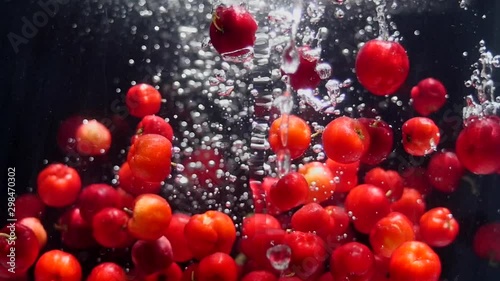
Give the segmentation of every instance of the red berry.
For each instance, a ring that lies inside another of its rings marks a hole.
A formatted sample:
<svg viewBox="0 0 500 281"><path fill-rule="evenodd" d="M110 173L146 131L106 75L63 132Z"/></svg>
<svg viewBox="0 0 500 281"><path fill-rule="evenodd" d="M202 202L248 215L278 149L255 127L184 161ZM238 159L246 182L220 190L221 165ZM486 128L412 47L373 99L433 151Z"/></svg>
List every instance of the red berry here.
<svg viewBox="0 0 500 281"><path fill-rule="evenodd" d="M411 188L404 188L403 193L400 199L395 202L391 203L391 210L394 212L398 212L403 214L415 224L418 224L421 216L423 215L426 209L426 204L421 194L418 190Z"/></svg>
<svg viewBox="0 0 500 281"><path fill-rule="evenodd" d="M218 53L228 60L233 60L238 57L252 53L248 48L253 48L256 39L255 34L258 27L257 23L251 14L242 6L228 6L220 5L215 9L210 26L209 33L211 43Z"/></svg>
<svg viewBox="0 0 500 281"><path fill-rule="evenodd" d="M58 129L57 136L57 143L59 147L63 152L67 153L74 152L76 148L76 133L78 129L83 122L84 118L78 115L67 118L61 123Z"/></svg>
<svg viewBox="0 0 500 281"><path fill-rule="evenodd" d="M393 131L390 125L388 125L385 121L372 118L359 118L358 120L365 126L370 136L370 143L368 149L365 154L361 157L360 161L365 164L372 165L376 165L380 163L386 159L391 152L393 148Z"/></svg>
<svg viewBox="0 0 500 281"><path fill-rule="evenodd" d="M197 149L188 157L183 160L183 164L185 168L184 175L190 179L196 184L200 184L201 187L208 187L210 183L212 185L217 185L222 182L221 178L218 174L224 169L224 162L223 153L216 148L206 147L202 147Z"/></svg>
<svg viewBox="0 0 500 281"><path fill-rule="evenodd" d="M121 167L118 174L119 178L119 187L123 189L126 192L134 196L137 196L148 193L157 194L160 192L162 186L161 182L148 182L141 179L133 175L129 165L126 161Z"/></svg>
<svg viewBox="0 0 500 281"><path fill-rule="evenodd" d="M439 110L445 103L447 94L446 89L443 84L439 81L433 78L427 78L420 81L417 85L412 88L411 93L411 97L413 101L412 106L420 115L427 116Z"/></svg>
<svg viewBox="0 0 500 281"><path fill-rule="evenodd" d="M94 215L101 210L107 207L111 207L120 208L120 198L117 190L111 186L106 184L91 184L83 189L78 198L77 204L80 209L80 212L83 219L90 223L91 223Z"/></svg>
<svg viewBox="0 0 500 281"><path fill-rule="evenodd" d="M322 206L316 203L308 203L295 212L292 216L291 221L292 229L303 232L311 232L315 233L326 241L327 237L330 235L335 223L333 218Z"/></svg>
<svg viewBox="0 0 500 281"><path fill-rule="evenodd" d="M295 90L306 89L314 89L318 86L321 81L320 75L316 72L316 67L318 63L318 58L306 53L311 49L307 46L305 46L297 49L300 58L298 67L295 72L290 74L286 73L289 77L290 86Z"/></svg>
<svg viewBox="0 0 500 281"><path fill-rule="evenodd" d="M334 280L366 281L370 280L374 272L374 256L370 249L364 245L357 242L350 242L336 249L332 254L330 262L330 269Z"/></svg>
<svg viewBox="0 0 500 281"><path fill-rule="evenodd" d="M438 281L441 273L441 263L438 255L425 243L417 241L410 241L403 244L393 252L389 265L389 273L391 281L406 281L413 280Z"/></svg>
<svg viewBox="0 0 500 281"><path fill-rule="evenodd" d="M427 169L423 167L408 167L403 170L401 174L404 180L404 186L416 189L419 192L423 195L426 195L430 193L432 189L432 187L428 180Z"/></svg>
<svg viewBox="0 0 500 281"><path fill-rule="evenodd" d="M181 281L183 273L181 268L180 267L177 263L171 263L169 266L162 270L151 275L149 275L142 281Z"/></svg>
<svg viewBox="0 0 500 281"><path fill-rule="evenodd" d="M492 174L496 172L500 169L500 149L498 149L500 142L500 119L497 117L485 117L483 118L474 118L470 120L468 124L460 133L456 142L456 153L458 158L465 168L473 173L481 175Z"/></svg>
<svg viewBox="0 0 500 281"><path fill-rule="evenodd" d="M294 231L285 235L284 244L291 248L291 260L287 272L292 273L303 280L316 275L324 273L324 263L328 257L324 241L319 237L312 233L306 233L298 231Z"/></svg>
<svg viewBox="0 0 500 281"><path fill-rule="evenodd" d="M137 177L139 179L148 182L158 182L162 181L170 174L171 170L172 145L170 141L161 135L151 134L147 134L138 138L131 147L129 151L127 161L133 176Z"/></svg>
<svg viewBox="0 0 500 281"><path fill-rule="evenodd" d="M402 127L403 143L404 148L407 153L414 156L424 156L433 152L436 151L436 148L439 143L440 139L440 134L439 129L436 125L431 119L423 117L414 117L405 122Z"/></svg>
<svg viewBox="0 0 500 281"><path fill-rule="evenodd" d="M462 164L459 160L456 154L452 152L440 152L432 155L432 156L427 168L427 174L429 182L438 190L442 192L450 193L455 191L459 186L461 178L463 177L466 171Z"/></svg>
<svg viewBox="0 0 500 281"><path fill-rule="evenodd" d="M26 217L34 217L41 218L45 211L45 206L41 199L35 194L29 193L25 193L16 198L15 204L16 208L15 219L20 220Z"/></svg>
<svg viewBox="0 0 500 281"><path fill-rule="evenodd" d="M325 164L320 162L310 162L299 168L299 173L303 174L310 187L306 201L306 203L320 203L325 201L332 197L334 193L336 187L335 182L335 177Z"/></svg>
<svg viewBox="0 0 500 281"><path fill-rule="evenodd" d="M18 222L16 223L10 223L4 226L0 231L0 267L11 268L16 272L8 271L11 273L15 273L16 276L27 271L35 262L40 251L40 244L34 231L28 227Z"/></svg>
<svg viewBox="0 0 500 281"><path fill-rule="evenodd" d="M301 173L295 172L290 172L278 180L276 184L272 185L269 191L269 199L271 203L282 211L287 211L300 205L304 203L308 196L309 189L309 185L307 181Z"/></svg>
<svg viewBox="0 0 500 281"><path fill-rule="evenodd" d="M106 154L109 149L111 145L111 134L108 128L101 123L96 120L84 120L82 124L78 128L76 132L76 148L78 152L83 155L92 156L96 156Z"/></svg>
<svg viewBox="0 0 500 281"><path fill-rule="evenodd" d="M392 203L402 197L403 191L403 179L396 171L390 170L385 170L381 168L377 167L367 172L364 179L366 184L371 184L381 188Z"/></svg>
<svg viewBox="0 0 500 281"><path fill-rule="evenodd" d="M62 164L50 164L38 174L37 182L38 190L38 194L43 202L48 206L53 207L64 207L73 204L77 198L81 188L81 180L77 171L69 166Z"/></svg>
<svg viewBox="0 0 500 281"><path fill-rule="evenodd" d="M333 237L337 237L342 236L347 232L350 225L350 220L348 215L344 208L339 206L328 206L324 208L333 220L333 226L335 226L331 229L330 234ZM324 240L328 243L330 241L326 240Z"/></svg>
<svg viewBox="0 0 500 281"><path fill-rule="evenodd" d="M50 250L52 251L45 252L39 259L36 264L34 273L35 281L51 281L55 280L62 281L81 281L82 277L82 269L79 262L72 254L68 253L58 250Z"/></svg>
<svg viewBox="0 0 500 281"><path fill-rule="evenodd" d="M331 159L327 159L326 165L332 173L334 177L335 185L335 191L344 193L349 191L353 188L358 185L358 174L360 163L359 161L347 164L340 163L335 161Z"/></svg>
<svg viewBox="0 0 500 281"><path fill-rule="evenodd" d="M214 280L223 281L238 281L238 268L236 263L233 258L225 253L217 252L203 258L200 262L197 269L196 276L196 281L210 281Z"/></svg>
<svg viewBox="0 0 500 281"><path fill-rule="evenodd" d="M454 219L449 209L443 207L439 207L430 210L423 214L420 219L419 228L420 232L419 233L422 241L433 247L443 247L447 246L453 242L456 238L458 234L459 230L459 226L458 222Z"/></svg>
<svg viewBox="0 0 500 281"><path fill-rule="evenodd" d="M137 239L148 240L155 240L159 238L163 235L165 230L169 225L172 215L172 211L168 202L161 196L154 194L144 194L139 196L135 199L133 208L132 209L132 216L128 222L127 228L131 235Z"/></svg>
<svg viewBox="0 0 500 281"><path fill-rule="evenodd" d="M267 271L252 271L244 276L241 280L242 281L277 281L278 279L274 274Z"/></svg>
<svg viewBox="0 0 500 281"><path fill-rule="evenodd" d="M124 248L130 246L133 242L133 238L127 230L127 225L129 218L125 212L116 208L105 208L100 211L93 217L92 226L92 234L94 238L101 246L109 248Z"/></svg>
<svg viewBox="0 0 500 281"><path fill-rule="evenodd" d="M141 274L150 275L154 273L158 272L162 270L173 263L173 256L172 247L170 241L166 237L162 236L155 240L139 240L135 242L131 250L132 260L136 268Z"/></svg>
<svg viewBox="0 0 500 281"><path fill-rule="evenodd" d="M408 75L409 69L409 60L405 50L399 43L374 39L365 43L358 53L356 60L355 67L358 80L368 91L375 95L380 96L389 95L395 93L405 81Z"/></svg>
<svg viewBox="0 0 500 281"><path fill-rule="evenodd" d="M127 276L125 270L117 264L110 262L106 262L98 265L94 267L89 275L85 281L123 281L127 280Z"/></svg>
<svg viewBox="0 0 500 281"><path fill-rule="evenodd" d="M140 123L137 125L135 134L132 139L132 144L139 136L147 134L156 134L161 135L168 139L171 143L172 142L174 134L171 126L165 119L155 115L148 115L143 117Z"/></svg>
<svg viewBox="0 0 500 281"><path fill-rule="evenodd" d="M347 164L355 162L360 160L367 150L370 144L370 136L364 125L356 119L351 118L346 116L342 116L330 122L325 128L322 135L322 141L325 153L328 158L340 163Z"/></svg>
<svg viewBox="0 0 500 281"><path fill-rule="evenodd" d="M129 89L126 95L126 104L130 114L135 117L142 118L148 115L152 115L158 113L161 107L162 98L160 92L150 85L146 84L137 84Z"/></svg>
<svg viewBox="0 0 500 281"><path fill-rule="evenodd" d="M370 244L375 254L379 255L386 258L390 258L393 252L401 245L405 242L415 240L415 235L412 222L404 215L396 212L392 212L377 222L371 231L369 239L370 239Z"/></svg>
<svg viewBox="0 0 500 281"><path fill-rule="evenodd" d="M194 257L189 249L187 241L184 234L185 225L189 222L190 216L185 214L179 213L173 214L169 225L164 232L164 236L171 242L173 254L173 260L176 262L184 262L188 261Z"/></svg>
<svg viewBox="0 0 500 281"><path fill-rule="evenodd" d="M98 245L93 237L92 232L92 222L88 222L83 219L79 208L71 208L62 214L55 226L55 228L61 232L61 238L63 245L71 249L87 249Z"/></svg>
<svg viewBox="0 0 500 281"><path fill-rule="evenodd" d="M39 219L34 217L28 217L19 221L19 223L27 227L33 231L39 243L40 250L41 248L42 250L45 246L47 241L47 233L44 227Z"/></svg>
<svg viewBox="0 0 500 281"><path fill-rule="evenodd" d="M500 222L491 222L483 225L478 229L474 235L473 244L473 250L477 256L484 259L488 259L493 262L500 262Z"/></svg>
<svg viewBox="0 0 500 281"><path fill-rule="evenodd" d="M283 115L274 121L271 125L269 132L269 143L274 153L278 153L285 148L289 150L291 159L296 159L303 155L305 151L309 148L311 141L311 131L309 125L300 117L293 115ZM281 122L286 122L288 119L288 137L286 141L286 145L283 145Z"/></svg>

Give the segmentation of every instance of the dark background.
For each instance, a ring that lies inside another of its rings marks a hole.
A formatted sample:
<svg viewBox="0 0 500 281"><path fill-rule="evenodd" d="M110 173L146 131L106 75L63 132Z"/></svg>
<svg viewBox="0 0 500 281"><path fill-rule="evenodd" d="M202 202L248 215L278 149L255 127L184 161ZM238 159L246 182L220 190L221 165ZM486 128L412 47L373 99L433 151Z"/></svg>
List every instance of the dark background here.
<svg viewBox="0 0 500 281"><path fill-rule="evenodd" d="M143 18L133 9L124 11L114 9L118 4L123 7L124 1L101 1L102 7L95 1L73 1L69 4L60 5L60 11L45 24L28 43L19 46L19 51L15 52L7 38L9 32L21 34L23 16L30 19L41 8L32 0L2 1L0 20L0 147L1 189L6 189L6 167L16 167L16 192L20 194L31 188L36 188L36 176L46 158L49 162L60 161L64 157L55 144L55 137L60 121L76 113L102 120L108 120L119 129L113 131L115 141L111 155L116 155L118 150L125 147L136 120L130 120L124 113L123 93L130 85L131 80L149 82L154 71L144 61L148 57L163 69L165 84L172 80L179 62L176 53L177 33L173 19L189 21L188 17L175 16L175 9L159 17ZM440 1L431 6L427 4L418 5L422 10L402 9L392 16L404 38L403 44L407 49L411 63L410 76L401 90L403 102L408 98L404 94L421 79L431 76L440 79L447 88L450 97L447 105L432 117L442 126L450 129L449 123L459 120L463 96L473 92L463 86L472 71L469 66L478 59L478 42L483 38L489 50L496 54L500 53L500 2L494 0L470 1L469 10L461 9L456 1ZM443 260L443 280L455 281L478 280L500 280L500 270L475 257L471 249L471 242L474 231L483 223L500 220L500 189L498 176L475 177L480 193L477 197L465 186L452 195L432 194L428 200L429 206L445 205L451 209L461 225L460 237L452 246L437 250ZM327 50L323 54L324 59L333 65L334 75L340 79L352 77L350 70L354 62L339 54L343 48L355 46L355 41L344 40L340 45L334 43L335 32L326 41ZM79 168L85 171L84 185L100 180L103 173L122 161L118 159L97 159L98 166L81 163ZM352 31L352 23L346 19L338 20L333 17L334 8L328 6L324 22L325 26L335 27L339 34ZM386 120L395 126L412 114L411 110L403 112L391 108L383 113ZM155 43L166 44L161 52L141 52L138 47L143 44L150 46ZM154 24L159 23L165 36L158 36L145 41L142 35L151 33ZM448 137L439 147L452 147L457 131L452 125ZM168 103L160 114L170 116L177 110L174 103ZM212 120L221 119L222 113L215 110L208 116ZM137 25L137 35L130 34L130 28ZM133 67L128 64L129 57L137 61ZM89 269L95 261L89 259L85 266ZM494 81L500 81L497 70ZM122 88L121 94L116 93L116 88ZM469 52L467 57L461 56L464 51ZM414 35L415 30L421 31L419 36ZM163 92L168 100L170 94ZM4 202L5 192L0 197ZM5 215L2 208L2 222ZM380 101L372 97L373 102Z"/></svg>

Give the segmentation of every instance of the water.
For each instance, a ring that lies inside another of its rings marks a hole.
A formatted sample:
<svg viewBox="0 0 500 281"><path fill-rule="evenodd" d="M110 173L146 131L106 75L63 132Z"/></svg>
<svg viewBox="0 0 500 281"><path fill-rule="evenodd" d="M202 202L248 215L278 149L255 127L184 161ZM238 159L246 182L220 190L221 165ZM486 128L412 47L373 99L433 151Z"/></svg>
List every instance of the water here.
<svg viewBox="0 0 500 281"><path fill-rule="evenodd" d="M424 78L435 77L447 87L447 101L443 108L430 116L441 129L441 142L431 143L429 152L454 149L456 138L470 117L500 115L498 87L500 62L497 20L500 13L497 1L321 0L240 1L85 1L77 3L60 1L56 12L50 13L38 3L29 4L6 0L3 4L9 12L2 67L3 95L5 167L15 168L15 196L38 190L37 174L50 163L60 162L77 169L84 187L94 183L106 183L118 189L124 183L118 172L127 159L131 139L140 120L131 115L125 103L125 95L131 86L141 83L152 84L161 94L161 109L157 114L166 120L173 128L171 172L159 185L157 193L166 198L174 211L192 215L214 209L228 215L234 223L239 242L243 217L256 212L267 213L277 217L284 231L293 229L290 219L296 208L278 215L268 196L270 181L282 178L294 170L300 173L309 162L327 162L327 149L323 143L323 133L327 124L340 116L367 117L386 121L394 131L394 149L381 166L404 175L406 187L412 176L432 191L423 198L429 208L443 206L449 208L460 224L460 235L452 245L436 249L444 266L439 280L498 280L500 272L475 255L472 242L476 230L482 225L500 220L498 197L498 175L477 175L467 172L454 194L444 194L431 187L414 169L426 168L432 156L421 157L405 154L401 142L401 124L416 115L410 99L411 88ZM392 96L378 97L369 93L358 81L355 65L360 48L368 41L375 38L399 43L405 48L410 59L410 74L401 88ZM258 23L255 45L218 55L208 35L214 9L220 3L246 6ZM78 250L71 249L61 241L59 232L52 228L63 212L63 208L48 208L41 220L48 234L47 249L62 249L80 257L84 275L102 261L115 261L130 274L134 272L129 249L105 249L101 247ZM73 116L87 120L97 120L108 128L112 136L112 146L98 155L81 155L76 149L76 138L67 137L63 150L56 141L61 124ZM288 245L273 242L261 256L282 276L285 271L296 270L298 264L291 265L294 253ZM311 130L311 143L301 157L291 159L297 137L289 123L289 115L297 115L306 121ZM311 69L318 77L318 86L294 89L291 80L301 64L299 48L307 45L310 49L303 54L303 60L318 63ZM279 133L282 150L272 151L268 138L270 126L279 117L283 117ZM338 245L337 237L352 237L368 245L366 237L353 230L325 240L328 253ZM365 173L373 167L363 164L355 175L347 180L363 184ZM323 205L343 205L345 194L335 192ZM336 185L346 183L347 172L339 171L329 179ZM309 189L321 193L322 183L309 174ZM183 261L177 264L184 270L191 262ZM1 212L2 224L8 220L8 213ZM241 252L236 242L232 254ZM361 219L351 214L350 221Z"/></svg>

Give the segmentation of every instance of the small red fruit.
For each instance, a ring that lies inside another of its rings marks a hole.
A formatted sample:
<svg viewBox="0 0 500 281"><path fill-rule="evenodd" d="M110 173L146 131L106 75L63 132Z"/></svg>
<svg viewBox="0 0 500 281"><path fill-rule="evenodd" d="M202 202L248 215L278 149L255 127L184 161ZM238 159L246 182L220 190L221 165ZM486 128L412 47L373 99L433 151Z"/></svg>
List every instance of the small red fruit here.
<svg viewBox="0 0 500 281"><path fill-rule="evenodd" d="M370 244L375 254L386 258L390 258L396 249L405 242L415 240L415 235L412 222L407 217L400 213L392 212L377 222L370 233Z"/></svg>
<svg viewBox="0 0 500 281"><path fill-rule="evenodd" d="M83 122L84 118L80 116L76 115L68 118L63 121L60 125L57 132L57 143L59 147L63 152L67 153L74 152L76 148L76 133L78 129Z"/></svg>
<svg viewBox="0 0 500 281"><path fill-rule="evenodd" d="M157 194L161 191L161 182L148 182L141 179L133 175L130 169L130 165L126 162L124 162L121 167L118 174L119 178L119 187L128 193L134 196L137 196L148 193Z"/></svg>
<svg viewBox="0 0 500 281"><path fill-rule="evenodd" d="M97 156L101 155L106 154L109 149L111 145L111 134L108 128L101 123L96 120L84 120L82 124L78 128L76 132L76 148L78 152L83 155L90 156Z"/></svg>
<svg viewBox="0 0 500 281"><path fill-rule="evenodd" d="M26 217L32 217L41 218L45 212L45 206L40 197L35 194L29 193L25 193L16 198L15 204L16 208L15 219L20 220Z"/></svg>
<svg viewBox="0 0 500 281"><path fill-rule="evenodd" d="M147 240L155 240L161 237L171 221L172 211L168 202L161 196L154 194L144 194L136 197L132 211L132 217L129 221L127 227L131 235L138 239Z"/></svg>
<svg viewBox="0 0 500 281"><path fill-rule="evenodd" d="M9 268L13 268L14 272L8 271L16 276L25 272L33 265L37 258L40 251L40 244L34 231L28 227L18 222L5 225L0 231L0 267Z"/></svg>
<svg viewBox="0 0 500 281"><path fill-rule="evenodd" d="M306 233L298 231L294 231L285 235L284 244L290 248L291 252L291 258L289 266L285 273L289 274L293 273L302 280L315 276L324 272L324 263L328 257L324 241L318 236L312 233Z"/></svg>
<svg viewBox="0 0 500 281"><path fill-rule="evenodd" d="M426 212L420 219L420 231L419 233L422 241L433 247L443 247L447 246L453 242L456 238L458 234L459 230L459 226L458 222L454 219L449 209L442 207L434 208Z"/></svg>
<svg viewBox="0 0 500 281"><path fill-rule="evenodd" d="M272 185L269 191L269 199L271 203L282 211L287 211L300 205L304 203L308 196L309 189L309 185L307 181L303 175L297 172L290 172L278 180L276 184Z"/></svg>
<svg viewBox="0 0 500 281"><path fill-rule="evenodd" d="M203 258L200 262L197 269L196 276L196 281L211 281L215 280L222 281L238 281L238 267L236 263L232 257L225 253L217 252Z"/></svg>
<svg viewBox="0 0 500 281"><path fill-rule="evenodd" d="M80 209L80 212L83 219L90 223L91 223L94 215L101 210L107 207L111 207L120 208L120 198L117 190L111 186L106 184L91 184L83 189L78 198L77 204Z"/></svg>
<svg viewBox="0 0 500 281"><path fill-rule="evenodd" d="M89 275L85 281L127 281L127 276L125 270L117 264L110 262L106 262L98 265L94 267Z"/></svg>
<svg viewBox="0 0 500 281"><path fill-rule="evenodd" d="M170 241L166 237L162 236L155 240L139 240L135 242L131 250L132 260L136 268L141 274L148 275L158 272L162 270L173 263L173 256L172 247Z"/></svg>
<svg viewBox="0 0 500 281"><path fill-rule="evenodd" d="M391 210L394 212L398 212L403 214L415 224L418 224L421 216L425 213L426 208L426 204L421 194L418 190L411 188L404 188L403 193L400 199L395 202L391 203Z"/></svg>
<svg viewBox="0 0 500 281"><path fill-rule="evenodd" d="M277 281L278 279L274 274L267 271L252 271L244 276L241 280L242 281Z"/></svg>
<svg viewBox="0 0 500 281"><path fill-rule="evenodd" d="M126 104L130 114L135 117L142 118L148 115L152 115L158 113L161 107L162 99L160 92L152 86L147 84L137 84L129 89L126 95Z"/></svg>
<svg viewBox="0 0 500 281"><path fill-rule="evenodd" d="M347 164L359 161L368 149L370 142L370 135L364 125L356 119L351 118L346 116L342 116L330 122L325 128L322 135L322 141L325 153L328 158L340 163Z"/></svg>
<svg viewBox="0 0 500 281"><path fill-rule="evenodd" d="M490 260L495 263L500 261L500 222L491 222L483 225L478 229L474 235L473 244L473 249L476 255L481 258Z"/></svg>
<svg viewBox="0 0 500 281"><path fill-rule="evenodd" d="M340 163L335 161L331 159L327 159L326 165L332 173L334 177L335 185L335 191L344 193L349 191L353 188L358 185L358 174L360 163L359 161L347 164Z"/></svg>
<svg viewBox="0 0 500 281"><path fill-rule="evenodd" d="M309 203L303 206L292 215L291 221L292 229L303 232L311 232L315 233L326 241L328 235L331 235L331 231L334 226L334 220L326 210L320 205L316 203Z"/></svg>
<svg viewBox="0 0 500 281"><path fill-rule="evenodd" d="M332 197L336 188L334 176L327 166L323 163L319 162L310 162L299 168L299 173L303 174L305 178L309 185L309 192L305 203L320 203L325 201Z"/></svg>
<svg viewBox="0 0 500 281"><path fill-rule="evenodd" d="M330 269L334 280L366 281L370 280L374 272L374 256L370 249L366 246L357 242L350 242L335 249L331 256L330 265Z"/></svg>
<svg viewBox="0 0 500 281"><path fill-rule="evenodd" d="M44 227L38 218L32 217L27 217L19 221L19 223L27 227L32 230L38 240L40 249L42 249L45 247L47 240L47 233Z"/></svg>
<svg viewBox="0 0 500 281"><path fill-rule="evenodd" d="M290 86L295 90L306 89L314 89L318 86L321 81L320 77L316 70L316 67L318 63L318 58L307 54L310 49L308 46L305 46L297 49L300 58L298 67L295 72L290 74L286 73L289 77Z"/></svg>
<svg viewBox="0 0 500 281"><path fill-rule="evenodd" d="M124 248L130 246L133 242L133 238L127 230L127 225L129 218L125 212L116 208L104 208L95 215L94 215L92 223L92 234L95 239L101 246L109 248Z"/></svg>
<svg viewBox="0 0 500 281"><path fill-rule="evenodd" d="M146 182L161 182L170 174L171 170L172 145L170 141L161 135L152 134L148 134L139 137L130 148L127 159L132 175Z"/></svg>
<svg viewBox="0 0 500 281"><path fill-rule="evenodd" d="M367 172L364 179L366 184L371 184L376 186L380 188L384 191L391 202L397 201L402 196L403 192L403 185L404 181L402 177L396 171L392 170L385 170L379 167L376 167Z"/></svg>
<svg viewBox="0 0 500 281"><path fill-rule="evenodd" d="M137 126L135 134L132 139L132 144L139 136L147 134L156 134L161 135L168 139L171 143L172 142L174 134L173 130L171 126L165 119L155 115L146 115Z"/></svg>
<svg viewBox="0 0 500 281"><path fill-rule="evenodd" d="M369 165L376 165L380 163L386 159L391 152L393 148L394 137L393 136L393 131L390 125L385 122L385 121L372 118L360 118L358 119L367 129L368 133L370 136L370 144L367 151L360 159L361 163Z"/></svg>
<svg viewBox="0 0 500 281"><path fill-rule="evenodd" d="M380 96L389 95L395 93L405 81L408 75L409 69L409 60L405 50L399 43L374 39L365 43L358 53L355 65L356 74L359 81L368 91L375 95Z"/></svg>
<svg viewBox="0 0 500 281"><path fill-rule="evenodd" d="M389 273L391 281L435 281L439 280L441 272L441 263L438 255L425 243L417 241L410 241L404 243L394 251L389 263Z"/></svg>
<svg viewBox="0 0 500 281"><path fill-rule="evenodd" d="M436 151L437 146L440 140L440 134L439 129L436 125L431 119L424 117L415 117L408 120L404 123L402 127L403 143L404 148L407 153L414 156L424 156Z"/></svg>
<svg viewBox="0 0 500 281"><path fill-rule="evenodd" d="M417 85L412 88L411 93L411 97L413 101L412 106L419 114L423 116L427 116L437 111L445 104L447 92L445 87L440 81L433 78L427 78L420 81Z"/></svg>
<svg viewBox="0 0 500 281"><path fill-rule="evenodd" d="M184 262L188 261L193 258L193 256L188 246L188 244L184 234L185 225L189 222L190 216L185 214L179 213L174 213L168 227L164 230L164 236L171 242L173 254L173 260L176 262Z"/></svg>
<svg viewBox="0 0 500 281"><path fill-rule="evenodd" d="M80 177L77 171L66 165L57 163L49 165L38 174L37 182L38 190L38 194L40 198L47 206L54 207L63 207L71 205L76 201L82 185Z"/></svg>
<svg viewBox="0 0 500 281"><path fill-rule="evenodd" d="M433 154L427 168L427 175L430 183L438 190L442 192L449 193L454 192L459 186L461 178L463 177L466 171L462 164L455 153L451 152L440 152Z"/></svg>
<svg viewBox="0 0 500 281"><path fill-rule="evenodd" d="M36 264L34 273L35 277L35 281L51 281L55 280L62 281L81 281L82 277L82 269L77 259L71 254L58 250L51 250L44 253L39 259Z"/></svg>
<svg viewBox="0 0 500 281"><path fill-rule="evenodd" d="M88 249L94 246L98 245L93 237L92 230L92 223L84 220L81 216L80 209L78 208L71 208L62 214L55 226L55 228L61 232L61 238L63 245L71 249L75 249L79 250L84 249Z"/></svg>
<svg viewBox="0 0 500 281"><path fill-rule="evenodd" d="M183 273L181 268L180 267L177 263L171 263L169 266L162 270L151 275L149 275L142 281L181 281ZM191 278L190 281L192 281Z"/></svg>
<svg viewBox="0 0 500 281"><path fill-rule="evenodd" d="M311 141L311 131L309 125L300 117L293 115L283 115L272 122L269 132L269 144L274 153L278 153L285 148L289 150L291 159L296 159L303 155L304 152L309 148ZM283 144L283 133L281 127L281 123L286 121L288 119L288 137L284 146Z"/></svg>

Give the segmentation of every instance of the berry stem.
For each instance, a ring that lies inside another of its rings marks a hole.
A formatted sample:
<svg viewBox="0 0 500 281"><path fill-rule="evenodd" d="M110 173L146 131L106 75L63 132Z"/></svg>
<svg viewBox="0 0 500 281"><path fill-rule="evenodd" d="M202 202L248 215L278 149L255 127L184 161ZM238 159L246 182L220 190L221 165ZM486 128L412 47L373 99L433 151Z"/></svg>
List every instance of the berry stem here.
<svg viewBox="0 0 500 281"><path fill-rule="evenodd" d="M0 233L0 237L2 237L10 240L14 240L16 239L15 235L14 237L11 237L9 234L5 233Z"/></svg>

